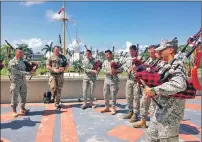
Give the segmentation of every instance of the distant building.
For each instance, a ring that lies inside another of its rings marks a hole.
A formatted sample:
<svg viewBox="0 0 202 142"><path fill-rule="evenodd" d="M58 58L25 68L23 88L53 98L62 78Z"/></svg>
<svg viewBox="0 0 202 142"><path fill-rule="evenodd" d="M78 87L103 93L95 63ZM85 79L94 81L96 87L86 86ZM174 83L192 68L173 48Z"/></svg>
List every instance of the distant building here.
<svg viewBox="0 0 202 142"><path fill-rule="evenodd" d="M39 52L36 53L35 52L32 56L31 60L34 61L40 61L41 59L41 58L45 55Z"/></svg>

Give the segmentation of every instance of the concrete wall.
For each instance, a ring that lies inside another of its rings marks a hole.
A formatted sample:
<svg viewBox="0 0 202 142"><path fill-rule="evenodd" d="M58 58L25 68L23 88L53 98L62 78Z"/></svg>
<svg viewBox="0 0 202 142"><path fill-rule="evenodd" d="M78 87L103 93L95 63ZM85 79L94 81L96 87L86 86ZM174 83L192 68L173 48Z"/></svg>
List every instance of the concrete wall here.
<svg viewBox="0 0 202 142"><path fill-rule="evenodd" d="M33 78L32 80L27 81L28 89L28 94L27 101L30 102L42 102L44 92L48 89L48 79L37 78ZM62 99L76 99L80 97L82 97L82 79L80 78L65 78L65 80L62 92ZM1 103L10 103L10 101L11 95L9 91L10 87L10 80L8 79L1 79ZM104 80L103 78L99 78L96 82L95 97L97 99L103 99L103 86ZM119 83L120 88L118 93L117 98L125 98L125 89L126 79L124 78L120 78L120 85ZM196 94L201 95L202 93L202 91L201 91ZM200 78L201 83L202 85L202 79Z"/></svg>
<svg viewBox="0 0 202 142"><path fill-rule="evenodd" d="M48 89L48 79L38 79L34 78L31 80L27 81L28 91L27 101L30 102L42 102L43 97L43 93ZM82 79L80 78L65 78L64 84L62 92L62 99L77 99L78 97L82 97ZM9 91L10 87L10 80L8 79L1 79L1 103L10 103L10 101L11 95ZM103 99L103 86L104 80L105 79L101 78L96 81L95 98L98 99ZM126 79L120 79L120 83L119 85L120 87L117 98L125 98L125 89Z"/></svg>

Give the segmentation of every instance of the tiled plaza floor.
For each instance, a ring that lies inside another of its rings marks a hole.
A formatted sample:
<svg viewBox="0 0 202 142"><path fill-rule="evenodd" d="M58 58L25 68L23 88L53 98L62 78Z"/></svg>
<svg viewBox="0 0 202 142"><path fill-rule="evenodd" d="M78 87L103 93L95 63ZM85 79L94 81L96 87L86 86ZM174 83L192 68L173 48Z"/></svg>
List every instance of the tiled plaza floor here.
<svg viewBox="0 0 202 142"><path fill-rule="evenodd" d="M1 141L6 142L124 142L128 141L135 142L146 142L146 129L139 129L133 128L131 124L126 120L122 119L123 115L127 113L126 100L118 100L118 113L114 116L107 113L103 114L99 112L103 107L104 101L100 100L102 101L97 101L98 107L94 109L90 108L83 110L81 108L81 104L77 103L63 103L61 111L55 110L53 104L32 103L28 103L26 107L31 110L28 115L24 116L20 116L17 118L12 117L11 109L9 104L1 104ZM181 124L180 131L180 141L195 142L201 142L201 97L197 96L194 100L187 100L185 113L184 118ZM146 124L149 125L149 120Z"/></svg>

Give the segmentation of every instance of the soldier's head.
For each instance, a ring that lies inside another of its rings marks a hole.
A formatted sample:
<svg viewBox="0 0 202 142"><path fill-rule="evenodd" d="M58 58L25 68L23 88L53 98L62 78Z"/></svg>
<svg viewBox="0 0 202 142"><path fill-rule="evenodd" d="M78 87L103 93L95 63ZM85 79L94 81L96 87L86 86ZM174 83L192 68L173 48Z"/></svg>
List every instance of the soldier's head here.
<svg viewBox="0 0 202 142"><path fill-rule="evenodd" d="M156 59L154 58L156 58L155 53L155 48L157 48L157 46L156 45L152 45L148 47L148 53L149 57Z"/></svg>
<svg viewBox="0 0 202 142"><path fill-rule="evenodd" d="M136 45L131 45L129 48L130 53L131 57L133 57L137 56L137 49Z"/></svg>
<svg viewBox="0 0 202 142"><path fill-rule="evenodd" d="M107 60L113 59L112 58L112 51L110 50L106 50L105 52L105 56Z"/></svg>
<svg viewBox="0 0 202 142"><path fill-rule="evenodd" d="M88 49L86 51L86 55L89 60L92 56L92 51Z"/></svg>
<svg viewBox="0 0 202 142"><path fill-rule="evenodd" d="M19 47L20 48L16 48L15 58L16 57L18 59L22 58L23 54L23 49Z"/></svg>
<svg viewBox="0 0 202 142"><path fill-rule="evenodd" d="M164 61L169 61L173 59L175 54L176 54L178 45L178 40L171 40L173 41L166 40L162 40L159 47L154 50L161 52L160 53L160 54Z"/></svg>
<svg viewBox="0 0 202 142"><path fill-rule="evenodd" d="M61 50L60 46L57 46L57 45L53 47L53 53L57 56L58 56Z"/></svg>
<svg viewBox="0 0 202 142"><path fill-rule="evenodd" d="M155 56L157 59L161 58L160 51L156 51L155 49Z"/></svg>

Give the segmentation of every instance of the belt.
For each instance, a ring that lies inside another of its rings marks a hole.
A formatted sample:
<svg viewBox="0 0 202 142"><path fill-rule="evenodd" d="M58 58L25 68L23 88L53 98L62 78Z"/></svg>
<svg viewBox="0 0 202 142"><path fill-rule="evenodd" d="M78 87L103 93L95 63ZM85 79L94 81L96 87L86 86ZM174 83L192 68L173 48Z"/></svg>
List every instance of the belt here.
<svg viewBox="0 0 202 142"><path fill-rule="evenodd" d="M62 75L64 73L62 72L60 73L51 73L51 75Z"/></svg>

